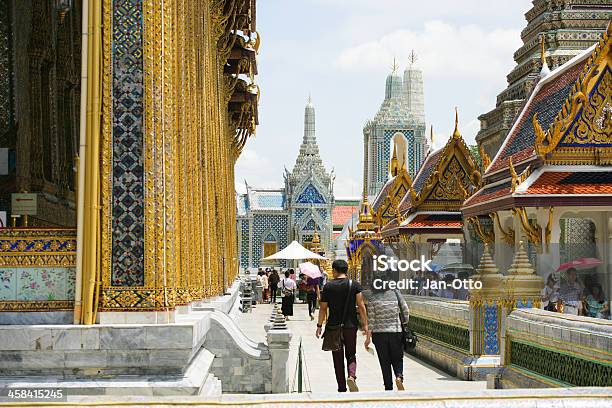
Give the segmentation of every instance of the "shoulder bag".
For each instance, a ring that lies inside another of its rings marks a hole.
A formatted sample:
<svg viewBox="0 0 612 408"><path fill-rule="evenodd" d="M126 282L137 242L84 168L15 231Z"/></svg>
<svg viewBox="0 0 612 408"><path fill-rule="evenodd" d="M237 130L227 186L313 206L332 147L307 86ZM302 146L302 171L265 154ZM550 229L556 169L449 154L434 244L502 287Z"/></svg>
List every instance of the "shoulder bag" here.
<svg viewBox="0 0 612 408"><path fill-rule="evenodd" d="M336 351L341 349L343 342L343 331L344 323L346 319L349 300L352 290L352 280L349 279L348 286L348 291L345 302L341 321L339 325L331 325L326 324L325 329L323 334L323 338L322 351Z"/></svg>
<svg viewBox="0 0 612 408"><path fill-rule="evenodd" d="M418 340L416 334L408 327L407 323L404 319L402 308L402 300L398 291L396 289L395 293L397 298L399 310L399 316L401 324L402 332L402 342L404 351L407 353L414 351Z"/></svg>
<svg viewBox="0 0 612 408"><path fill-rule="evenodd" d="M286 286L286 279L291 279L289 278L284 278L282 281L282 287L283 295L287 297L290 297L294 295L294 293L293 289L288 289Z"/></svg>

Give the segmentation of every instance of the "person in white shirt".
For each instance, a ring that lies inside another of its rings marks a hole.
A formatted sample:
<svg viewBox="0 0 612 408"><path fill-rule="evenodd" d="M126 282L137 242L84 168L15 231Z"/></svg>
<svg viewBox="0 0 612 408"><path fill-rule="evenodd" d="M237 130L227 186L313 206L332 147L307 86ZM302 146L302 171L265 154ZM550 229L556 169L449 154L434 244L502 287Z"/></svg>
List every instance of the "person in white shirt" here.
<svg viewBox="0 0 612 408"><path fill-rule="evenodd" d="M267 303L268 299L268 295L269 285L268 279L267 272L263 272L261 278L261 282L263 290L263 303Z"/></svg>
<svg viewBox="0 0 612 408"><path fill-rule="evenodd" d="M290 278L290 272L286 271L285 276L281 281L279 286L281 290L282 304L281 310L283 315L285 316L285 320L289 320L289 316L293 316L293 307L295 292L297 286L295 281Z"/></svg>

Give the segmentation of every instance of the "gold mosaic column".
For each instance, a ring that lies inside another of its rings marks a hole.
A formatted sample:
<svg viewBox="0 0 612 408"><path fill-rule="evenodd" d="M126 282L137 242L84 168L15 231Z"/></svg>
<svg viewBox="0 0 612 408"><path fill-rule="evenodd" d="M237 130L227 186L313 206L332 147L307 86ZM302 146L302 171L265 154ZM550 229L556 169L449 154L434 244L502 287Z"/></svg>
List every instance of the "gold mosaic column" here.
<svg viewBox="0 0 612 408"><path fill-rule="evenodd" d="M228 93L222 70L233 42L227 40L231 16L224 15L224 2L204 0L104 0L104 56L104 99L106 104L103 149L103 272L101 310L106 311L164 311L207 297L221 294L237 273L235 262L237 255L235 221L236 208L233 184L235 158L231 148L233 137L229 130L227 109ZM124 254L113 250L117 233L113 210L117 197L113 194L118 180L112 179L115 162L112 157L120 147L117 143L123 135L113 127L117 120L111 108L126 91L118 87L117 75L125 75L122 65L112 65L114 51L126 46L127 68L135 70L129 78L134 84L133 100L142 104L142 132L141 147L142 175L132 172L142 184L142 242L134 241L136 250L143 248L142 262L135 257L134 267L142 266L142 278L135 272L126 283L113 276L113 267L122 268L126 265L118 261ZM142 31L134 31L132 24L143 23ZM230 12L235 14L239 8L232 6Z"/></svg>

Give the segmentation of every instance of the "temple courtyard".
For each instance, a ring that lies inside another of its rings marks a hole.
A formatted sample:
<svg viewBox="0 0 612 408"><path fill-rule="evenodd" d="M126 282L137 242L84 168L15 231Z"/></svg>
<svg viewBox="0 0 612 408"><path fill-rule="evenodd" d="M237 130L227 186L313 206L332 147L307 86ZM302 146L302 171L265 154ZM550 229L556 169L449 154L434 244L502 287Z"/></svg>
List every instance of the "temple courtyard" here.
<svg viewBox="0 0 612 408"><path fill-rule="evenodd" d="M304 391L310 390L314 394L336 392L336 385L331 352L325 352L321 350L322 341L315 338L316 321L311 321L308 315L307 305L299 302L294 305L294 316L286 323L293 336L291 343L288 364L290 391L297 391L296 369L300 339L302 343L305 366L304 371L305 384ZM405 386L408 393L412 393L424 390L466 391L477 391L486 389L486 381L463 381L415 358L407 355L404 359ZM367 352L363 347L364 337L359 331L357 342L357 383L361 391L367 392L380 391L384 390L380 369L377 357ZM247 336L256 341L265 341L264 323L269 319L272 310L272 304L258 304L251 312L237 315L238 324Z"/></svg>

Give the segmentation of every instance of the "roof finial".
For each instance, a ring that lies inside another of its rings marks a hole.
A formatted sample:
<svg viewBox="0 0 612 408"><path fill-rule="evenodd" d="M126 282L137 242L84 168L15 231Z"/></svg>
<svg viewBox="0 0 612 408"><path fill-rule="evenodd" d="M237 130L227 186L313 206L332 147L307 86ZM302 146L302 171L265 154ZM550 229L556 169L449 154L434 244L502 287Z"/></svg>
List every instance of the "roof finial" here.
<svg viewBox="0 0 612 408"><path fill-rule="evenodd" d="M456 138L460 138L461 136L461 135L458 129L458 109L459 108L455 107L455 128L453 133L453 137Z"/></svg>
<svg viewBox="0 0 612 408"><path fill-rule="evenodd" d="M397 71L399 67L396 60L396 59L395 55L393 59L393 64L391 68L392 68L392 74L395 74Z"/></svg>
<svg viewBox="0 0 612 408"><path fill-rule="evenodd" d="M392 176L396 176L398 173L399 168L398 170L399 165L398 162L397 149L397 145L394 141L393 148L393 154L392 158L390 162L390 172Z"/></svg>
<svg viewBox="0 0 612 408"><path fill-rule="evenodd" d="M540 57L542 65L542 67L540 73L540 78L542 78L546 76L550 73L550 70L548 66L546 61L545 48L545 34L542 34L540 38L541 48Z"/></svg>
<svg viewBox="0 0 612 408"><path fill-rule="evenodd" d="M409 57L409 61L411 65L417 62L417 56L414 50L415 49L412 49Z"/></svg>
<svg viewBox="0 0 612 408"><path fill-rule="evenodd" d="M430 127L430 144L432 151L434 148L434 139L433 124L431 124Z"/></svg>

